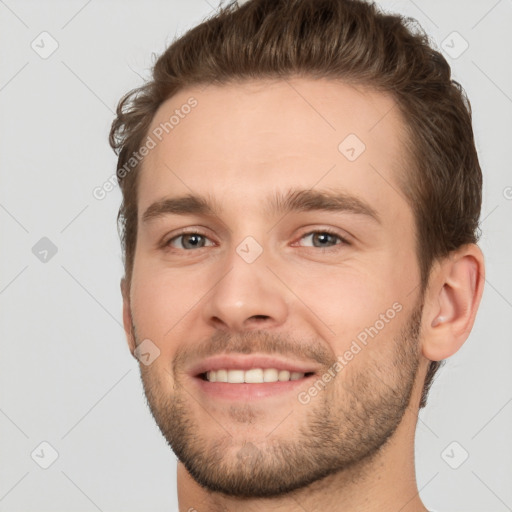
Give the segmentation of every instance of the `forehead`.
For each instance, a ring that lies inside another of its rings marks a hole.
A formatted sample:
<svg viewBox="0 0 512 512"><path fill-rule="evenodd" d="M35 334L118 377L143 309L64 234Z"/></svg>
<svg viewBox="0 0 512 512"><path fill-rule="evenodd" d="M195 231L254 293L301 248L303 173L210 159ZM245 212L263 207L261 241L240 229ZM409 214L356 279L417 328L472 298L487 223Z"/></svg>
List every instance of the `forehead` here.
<svg viewBox="0 0 512 512"><path fill-rule="evenodd" d="M393 98L383 93L330 80L296 78L284 80L265 80L188 88L181 91L161 105L154 118L148 133L156 144L144 160L139 182L139 213L155 201L167 196L190 194L214 195L222 202L249 206L257 203L273 192L293 188L342 188L354 195L365 197L378 208L388 209L390 215L396 215L396 209L408 208L398 186L397 176L405 166L405 141L403 121Z"/></svg>

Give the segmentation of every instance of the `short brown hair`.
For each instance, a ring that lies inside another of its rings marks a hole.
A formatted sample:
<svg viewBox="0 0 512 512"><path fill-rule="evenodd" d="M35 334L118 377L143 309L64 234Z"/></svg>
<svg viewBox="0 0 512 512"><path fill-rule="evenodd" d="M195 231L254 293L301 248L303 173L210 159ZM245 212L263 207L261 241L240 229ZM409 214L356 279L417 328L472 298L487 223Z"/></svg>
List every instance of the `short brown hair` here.
<svg viewBox="0 0 512 512"><path fill-rule="evenodd" d="M400 187L415 215L417 255L421 273L421 292L425 291L433 262L465 244L477 242L482 189L482 176L474 141L471 118L471 106L462 87L451 78L450 66L442 55L431 47L427 36L412 19L381 12L375 4L360 0L250 0L240 7L233 1L173 42L154 64L150 81L126 94L119 102L110 133L110 144L118 156L118 181L124 198L117 217L123 249L126 281L130 284L137 236L137 177L140 164L136 164L130 172L120 172L142 145L157 109L166 100L189 86L296 77L333 79L366 86L391 94L404 120L409 144L405 151L412 165L400 180ZM441 362L432 361L427 373L420 405L424 407L432 380Z"/></svg>

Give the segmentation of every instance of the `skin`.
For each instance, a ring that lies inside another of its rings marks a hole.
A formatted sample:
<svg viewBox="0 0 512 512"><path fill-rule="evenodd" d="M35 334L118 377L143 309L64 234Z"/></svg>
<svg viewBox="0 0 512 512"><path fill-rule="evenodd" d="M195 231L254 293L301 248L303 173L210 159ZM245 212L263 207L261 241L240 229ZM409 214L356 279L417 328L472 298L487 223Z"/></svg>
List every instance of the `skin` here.
<svg viewBox="0 0 512 512"><path fill-rule="evenodd" d="M183 90L160 106L149 133L193 96L199 104L145 157L138 187L138 236L131 284L122 279L124 325L131 354L142 340L149 339L161 352L149 366L139 363L150 410L177 457L179 511L307 511L427 511L418 495L414 462L414 438L421 392L429 361L444 359L455 353L469 336L482 293L484 265L482 253L476 245L466 245L435 264L425 294L421 294L413 214L398 185L398 172L412 172L407 164L403 123L391 97L385 94L332 81L300 78L286 81L261 81ZM186 371L204 356L224 352L275 353L312 362L322 376L362 332L396 304L402 307L309 404L300 403L296 391L250 403L230 402L206 397ZM381 221L354 212L312 211L277 213L262 208L271 195L297 188L318 191L340 190L369 204ZM191 194L212 197L221 209L216 215L168 214L143 223L142 213L157 200ZM348 134L356 134L367 148L355 161L349 161L337 148ZM246 262L235 249L250 235L263 251L253 263ZM334 237L313 238L310 232L334 231ZM184 228L207 237L178 237Z"/></svg>

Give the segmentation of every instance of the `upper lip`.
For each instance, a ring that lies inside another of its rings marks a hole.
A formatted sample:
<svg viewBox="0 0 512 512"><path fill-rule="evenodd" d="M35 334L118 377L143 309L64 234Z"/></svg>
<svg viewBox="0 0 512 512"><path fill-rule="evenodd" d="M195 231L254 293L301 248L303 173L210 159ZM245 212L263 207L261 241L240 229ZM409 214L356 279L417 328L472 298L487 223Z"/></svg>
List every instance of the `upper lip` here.
<svg viewBox="0 0 512 512"><path fill-rule="evenodd" d="M215 371L221 369L234 369L249 370L253 368L274 368L278 370L287 370L291 372L307 373L312 372L316 372L318 369L314 364L281 358L275 356L257 355L233 355L225 354L211 357L203 360L189 370L189 374L194 377L202 374L208 371Z"/></svg>

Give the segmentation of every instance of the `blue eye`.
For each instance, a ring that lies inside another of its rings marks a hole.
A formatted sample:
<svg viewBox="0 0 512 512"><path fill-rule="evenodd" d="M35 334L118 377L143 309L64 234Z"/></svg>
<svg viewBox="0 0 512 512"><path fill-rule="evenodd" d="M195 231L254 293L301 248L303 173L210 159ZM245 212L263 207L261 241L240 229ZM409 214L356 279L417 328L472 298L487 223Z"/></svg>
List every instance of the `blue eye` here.
<svg viewBox="0 0 512 512"><path fill-rule="evenodd" d="M165 245L180 249L184 249L188 250L201 248L206 246L207 237L204 236L198 233L184 233L170 239ZM181 242L177 247L174 242L180 241L181 238Z"/></svg>
<svg viewBox="0 0 512 512"><path fill-rule="evenodd" d="M188 233L182 233L171 238L163 244L164 248L169 248L189 251L215 245L209 238L202 234L197 232L190 232ZM301 242L305 240L309 241L305 245L299 244L303 246L324 249L328 249L335 246L342 245L351 245L345 239L336 233L324 229L310 232L304 235L300 239Z"/></svg>
<svg viewBox="0 0 512 512"><path fill-rule="evenodd" d="M321 248L328 248L336 245L340 245L340 243L347 243L343 238L336 234L328 231L314 231L303 236L300 240L310 239L314 247Z"/></svg>

